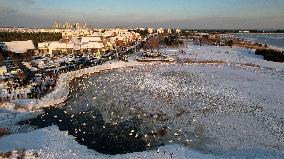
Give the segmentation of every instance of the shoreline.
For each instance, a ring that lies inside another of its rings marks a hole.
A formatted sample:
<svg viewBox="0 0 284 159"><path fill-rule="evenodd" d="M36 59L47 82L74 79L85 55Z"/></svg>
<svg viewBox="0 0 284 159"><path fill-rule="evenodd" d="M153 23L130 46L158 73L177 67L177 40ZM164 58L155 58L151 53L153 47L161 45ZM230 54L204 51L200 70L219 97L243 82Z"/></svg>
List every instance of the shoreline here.
<svg viewBox="0 0 284 159"><path fill-rule="evenodd" d="M30 103L28 104L28 108L24 109L20 109L21 111L25 110L36 111L40 110L41 108L50 107L64 103L67 99L70 92L70 83L73 79L83 77L81 76L87 75L91 76L90 75L113 69L137 66L161 64L175 64L178 62L170 63L160 61L154 62L156 61L148 62L140 62L133 59L128 62L118 61L110 61L104 64L87 68L82 69L61 74L59 76L57 80L56 85L53 90L41 98L39 99L22 99L25 100L30 100ZM244 67L244 66L248 65L247 67L251 67L248 64L249 63L245 63L231 62L232 61L226 62L219 60L223 62L222 65L235 66L240 66ZM204 60L200 59L193 59L194 63L188 63L186 62L182 64L193 65L200 65L198 64L205 65L213 65L216 63L203 63ZM10 105L10 107L12 107L11 105L16 105L16 101L12 101L10 102L0 103L3 105ZM233 49L248 49L249 51L249 48L245 48L241 46L233 46ZM257 65L259 67L268 68L272 70L276 68L270 68L265 66Z"/></svg>
<svg viewBox="0 0 284 159"><path fill-rule="evenodd" d="M2 127L6 127L12 123L15 124L23 119L28 119L35 114L41 114L42 112L41 108L50 107L62 104L67 100L70 92L70 82L72 82L72 79L80 77L84 75L91 75L103 71L118 68L137 66L149 65L164 64L164 62L139 62L134 59L137 57L134 53L133 56L129 57L129 62L118 61L116 60L107 62L105 64L60 74L57 80L56 85L53 91L47 94L43 97L39 99L30 99L29 107L21 109L15 109L16 104L15 101L3 103L1 106L3 112L11 111L17 115L14 120L10 119L3 118L3 120L0 124ZM207 46L203 48L205 52L203 53L208 54L208 58L203 58L204 55L200 56L194 55L197 53L201 55L202 51L198 53L199 46L191 45L193 46L186 48L191 52L186 56L182 55L178 55L176 49L167 51L166 48L167 55L170 56L176 57L177 55L183 59L190 59L194 60L194 64L186 63L180 63L180 64L191 65L217 65L213 63L206 64L202 64L204 60L206 61L210 60L214 61L218 59L221 61L224 61L224 65L231 67L237 67L242 69L246 68L251 69L253 65L255 69L262 70L265 72L269 70L279 72L283 67L282 63L268 61L260 59L254 57L250 57L251 55L247 54L246 48L238 47L234 46L233 48L225 47L217 47ZM234 53L234 55L227 59L228 54L227 53L229 49L231 53ZM219 56L220 51L223 51L224 56ZM209 54L215 54L214 52L218 53L213 57ZM172 64L179 64L179 60L177 61ZM241 51L238 53L235 54L235 51ZM243 59L246 58L251 58L249 59Z"/></svg>
<svg viewBox="0 0 284 159"><path fill-rule="evenodd" d="M112 69L119 68L129 67L133 66L144 65L143 63L134 61L132 62L128 62L118 61L120 62L115 61L111 61L102 65L82 69L61 74L59 76L57 80L56 85L53 90L53 91L47 94L43 97L39 99L31 99L31 101L29 105L32 109L33 110L38 110L42 108L53 106L63 103L68 97L70 85L69 86L70 83L73 79L81 77L85 75L89 75ZM15 104L15 101L13 101L4 103L2 104Z"/></svg>
<svg viewBox="0 0 284 159"><path fill-rule="evenodd" d="M57 80L56 85L53 91L48 94L40 99L28 99L30 103L24 106L26 108L16 109L16 105L15 101L8 102L4 103L1 103L0 112L0 128L8 128L10 134L15 134L30 131L30 128L23 125L18 125L18 123L22 121L27 120L34 118L43 113L43 108L51 107L54 106L59 105L65 102L68 97L70 89L70 84L71 80L86 75L95 73L99 73L101 71L108 70L116 68L128 67L133 65L134 66L143 65L142 63L134 62L128 62L118 61L120 62L115 61L111 61L102 65L86 68L62 74L60 74Z"/></svg>

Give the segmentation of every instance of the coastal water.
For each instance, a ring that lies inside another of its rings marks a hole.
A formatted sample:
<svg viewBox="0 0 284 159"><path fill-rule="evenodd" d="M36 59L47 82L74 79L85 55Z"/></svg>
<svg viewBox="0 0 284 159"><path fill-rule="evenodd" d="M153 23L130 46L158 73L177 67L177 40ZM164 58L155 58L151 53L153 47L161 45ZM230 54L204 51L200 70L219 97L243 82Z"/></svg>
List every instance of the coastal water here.
<svg viewBox="0 0 284 159"><path fill-rule="evenodd" d="M275 33L271 34L257 33L245 33L243 34L234 34L236 37L251 41L259 43L266 44L273 47L284 49L284 34L280 34Z"/></svg>

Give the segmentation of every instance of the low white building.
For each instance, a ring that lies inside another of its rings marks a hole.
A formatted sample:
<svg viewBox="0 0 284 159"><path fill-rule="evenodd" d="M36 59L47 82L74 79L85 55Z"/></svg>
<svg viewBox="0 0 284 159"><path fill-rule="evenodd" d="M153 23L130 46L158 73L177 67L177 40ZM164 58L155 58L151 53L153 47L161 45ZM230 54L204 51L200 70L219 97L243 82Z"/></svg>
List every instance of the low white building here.
<svg viewBox="0 0 284 159"><path fill-rule="evenodd" d="M50 54L54 52L52 51L60 51L64 53L67 53L69 49L70 50L73 50L74 46L74 44L70 43L72 44L68 43L55 41L53 42L51 42L49 46L49 52Z"/></svg>
<svg viewBox="0 0 284 159"><path fill-rule="evenodd" d="M153 34L154 33L154 29L152 28L148 28L147 30L149 34Z"/></svg>
<svg viewBox="0 0 284 159"><path fill-rule="evenodd" d="M81 49L89 49L87 50L95 49L98 50L96 49L100 49L100 50L104 48L104 44L103 43L95 42L88 42L90 43L86 43L81 45Z"/></svg>
<svg viewBox="0 0 284 159"><path fill-rule="evenodd" d="M38 43L39 54L43 56L48 52L49 52L49 46L50 42L45 42L41 43Z"/></svg>
<svg viewBox="0 0 284 159"><path fill-rule="evenodd" d="M94 32L89 36L94 37L101 37L102 35L102 33L100 32L96 32L98 31Z"/></svg>
<svg viewBox="0 0 284 159"><path fill-rule="evenodd" d="M182 31L180 29L176 29L176 33L178 34Z"/></svg>
<svg viewBox="0 0 284 159"><path fill-rule="evenodd" d="M72 53L80 51L81 53L86 52L91 52L93 53L99 51L105 51L115 49L113 48L119 44L121 46L125 45L141 40L141 37L139 33L134 32L127 29L110 29L103 32L102 30L92 32L92 34L87 36L82 36L70 38L73 36L71 36L68 38L63 39L59 41L40 43L38 45L39 51L42 55L47 54L47 53L51 55L54 53Z"/></svg>
<svg viewBox="0 0 284 159"><path fill-rule="evenodd" d="M7 73L7 69L6 66L2 66L1 68L0 66L0 75L2 75L6 73Z"/></svg>
<svg viewBox="0 0 284 159"><path fill-rule="evenodd" d="M4 42L5 46L2 48L5 49L7 51L9 51L15 53L26 53L30 50L34 50L35 48L32 40L28 40L26 41L16 41L8 42Z"/></svg>
<svg viewBox="0 0 284 159"><path fill-rule="evenodd" d="M90 36L86 37L81 37L81 43L97 42L101 42L102 41L101 37L97 37Z"/></svg>
<svg viewBox="0 0 284 159"><path fill-rule="evenodd" d="M161 34L164 33L164 29L163 28L159 28L158 30L157 28L157 33Z"/></svg>

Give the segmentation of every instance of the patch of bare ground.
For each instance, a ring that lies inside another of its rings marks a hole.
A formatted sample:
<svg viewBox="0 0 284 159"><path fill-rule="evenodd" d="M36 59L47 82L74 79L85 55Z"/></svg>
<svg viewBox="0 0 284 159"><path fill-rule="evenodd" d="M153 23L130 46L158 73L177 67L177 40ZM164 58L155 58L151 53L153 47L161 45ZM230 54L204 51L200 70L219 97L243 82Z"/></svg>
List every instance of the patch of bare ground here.
<svg viewBox="0 0 284 159"><path fill-rule="evenodd" d="M0 128L0 137L5 135L9 134L9 130L6 128Z"/></svg>
<svg viewBox="0 0 284 159"><path fill-rule="evenodd" d="M191 64L226 64L226 62L221 60L200 60L196 61L191 59L185 59L184 63Z"/></svg>
<svg viewBox="0 0 284 159"><path fill-rule="evenodd" d="M260 68L261 66L256 64L246 63L245 64L241 64L241 66L247 67L251 67Z"/></svg>
<svg viewBox="0 0 284 159"><path fill-rule="evenodd" d="M0 159L8 159L12 158L23 159L35 159L39 158L39 156L38 152L29 150L21 149L17 150L16 150L8 152L0 153Z"/></svg>

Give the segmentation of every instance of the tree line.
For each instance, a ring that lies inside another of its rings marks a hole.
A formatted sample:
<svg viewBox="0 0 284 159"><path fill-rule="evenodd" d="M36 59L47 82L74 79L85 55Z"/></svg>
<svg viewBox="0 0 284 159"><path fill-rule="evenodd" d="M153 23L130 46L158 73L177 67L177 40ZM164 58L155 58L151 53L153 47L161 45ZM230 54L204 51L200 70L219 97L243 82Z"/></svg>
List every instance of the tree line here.
<svg viewBox="0 0 284 159"><path fill-rule="evenodd" d="M142 30L136 29L134 30L130 30L128 31L133 31L140 34L141 37L144 38L149 35L148 31L146 30Z"/></svg>
<svg viewBox="0 0 284 159"><path fill-rule="evenodd" d="M256 55L261 55L263 56L265 60L277 62L284 62L284 52L278 51L279 50L267 49L257 49L255 52Z"/></svg>
<svg viewBox="0 0 284 159"><path fill-rule="evenodd" d="M46 32L34 33L30 33L12 32L0 32L0 42L6 42L17 41L21 41L32 40L35 47L39 46L38 45L38 43L49 41L58 41L63 38L61 33L50 33Z"/></svg>
<svg viewBox="0 0 284 159"><path fill-rule="evenodd" d="M170 34L164 38L163 42L165 45L172 46L176 46L183 45L183 41L181 40L179 40L179 36L176 34Z"/></svg>

